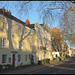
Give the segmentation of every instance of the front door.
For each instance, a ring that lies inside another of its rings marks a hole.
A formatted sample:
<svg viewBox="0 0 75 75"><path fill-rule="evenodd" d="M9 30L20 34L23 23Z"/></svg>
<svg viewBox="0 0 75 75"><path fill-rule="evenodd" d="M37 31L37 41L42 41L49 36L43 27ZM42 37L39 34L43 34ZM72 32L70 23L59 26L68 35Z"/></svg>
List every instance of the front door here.
<svg viewBox="0 0 75 75"><path fill-rule="evenodd" d="M15 54L13 54L13 67L15 67Z"/></svg>

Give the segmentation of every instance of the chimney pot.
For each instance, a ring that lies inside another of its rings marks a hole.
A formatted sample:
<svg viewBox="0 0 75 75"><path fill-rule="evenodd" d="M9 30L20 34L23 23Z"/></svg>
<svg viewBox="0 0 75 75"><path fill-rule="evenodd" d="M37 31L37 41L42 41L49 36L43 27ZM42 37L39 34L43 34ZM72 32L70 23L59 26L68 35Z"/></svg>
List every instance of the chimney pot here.
<svg viewBox="0 0 75 75"><path fill-rule="evenodd" d="M1 9L5 12L5 7L2 7L1 5Z"/></svg>
<svg viewBox="0 0 75 75"><path fill-rule="evenodd" d="M11 14L10 10L7 10L7 13L10 14Z"/></svg>
<svg viewBox="0 0 75 75"><path fill-rule="evenodd" d="M26 19L25 23L28 25L29 23L30 25L30 23L29 19Z"/></svg>

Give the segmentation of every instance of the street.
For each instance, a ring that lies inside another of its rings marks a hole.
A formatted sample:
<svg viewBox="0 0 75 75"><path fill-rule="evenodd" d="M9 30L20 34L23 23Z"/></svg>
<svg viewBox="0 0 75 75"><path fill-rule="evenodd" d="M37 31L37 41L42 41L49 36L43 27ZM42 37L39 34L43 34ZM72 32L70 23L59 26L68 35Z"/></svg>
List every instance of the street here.
<svg viewBox="0 0 75 75"><path fill-rule="evenodd" d="M55 64L51 65L53 64L47 65L40 65L32 66L25 68L23 68L15 70L7 71L0 74L75 74L75 57L72 58L68 59L64 61L58 62L60 63Z"/></svg>
<svg viewBox="0 0 75 75"><path fill-rule="evenodd" d="M53 67L48 67L44 69L35 71L33 72L27 73L30 74L75 74L75 58L71 58L70 60L65 62L65 63L58 65L57 65Z"/></svg>

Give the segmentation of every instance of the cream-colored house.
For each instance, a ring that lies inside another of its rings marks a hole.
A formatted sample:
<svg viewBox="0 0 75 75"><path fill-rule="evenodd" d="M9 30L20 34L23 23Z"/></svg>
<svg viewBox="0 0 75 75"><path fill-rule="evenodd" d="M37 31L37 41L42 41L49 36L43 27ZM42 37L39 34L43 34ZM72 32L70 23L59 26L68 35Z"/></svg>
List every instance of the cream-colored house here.
<svg viewBox="0 0 75 75"><path fill-rule="evenodd" d="M30 28L32 27L25 25L25 23L15 17L10 14L8 13L10 12L6 12L1 9L0 10L0 63L1 65L12 64L16 67L20 65L21 65L31 64L31 60L30 59L32 54L33 56L33 57L32 61L37 64L37 56L35 54L36 49L37 45L36 40L36 35L34 30Z"/></svg>
<svg viewBox="0 0 75 75"><path fill-rule="evenodd" d="M49 33L46 29L48 28L44 29L45 24L44 26L39 25L41 24L36 23L33 25L31 24L27 25L23 22L10 14L12 13L9 11L6 12L3 7L2 9L1 7L0 12L0 64L3 65L9 64L12 65L12 63L14 67L16 67L20 65L26 65L31 64L31 61L35 63L36 65L38 62L38 60L46 59L46 58L50 59L51 44L51 40L50 31ZM38 28L40 31L42 31L38 33ZM41 28L40 30L39 28L40 26ZM38 36L39 35L41 36Z"/></svg>
<svg viewBox="0 0 75 75"><path fill-rule="evenodd" d="M46 59L50 59L50 61L52 57L51 54L51 38L50 29L45 23L41 24L38 24L36 21L35 24L35 29L37 36L37 40L38 44L37 45L38 47L37 52L38 58L39 60Z"/></svg>

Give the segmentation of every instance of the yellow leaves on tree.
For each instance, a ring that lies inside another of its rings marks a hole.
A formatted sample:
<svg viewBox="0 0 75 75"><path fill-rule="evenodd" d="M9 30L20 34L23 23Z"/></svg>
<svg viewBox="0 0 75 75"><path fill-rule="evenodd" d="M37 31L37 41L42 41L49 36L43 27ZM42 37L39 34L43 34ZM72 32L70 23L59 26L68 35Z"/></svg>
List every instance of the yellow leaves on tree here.
<svg viewBox="0 0 75 75"><path fill-rule="evenodd" d="M51 30L51 38L55 38L55 36L57 40L60 40L61 38L61 34L60 30L55 27L52 29Z"/></svg>

